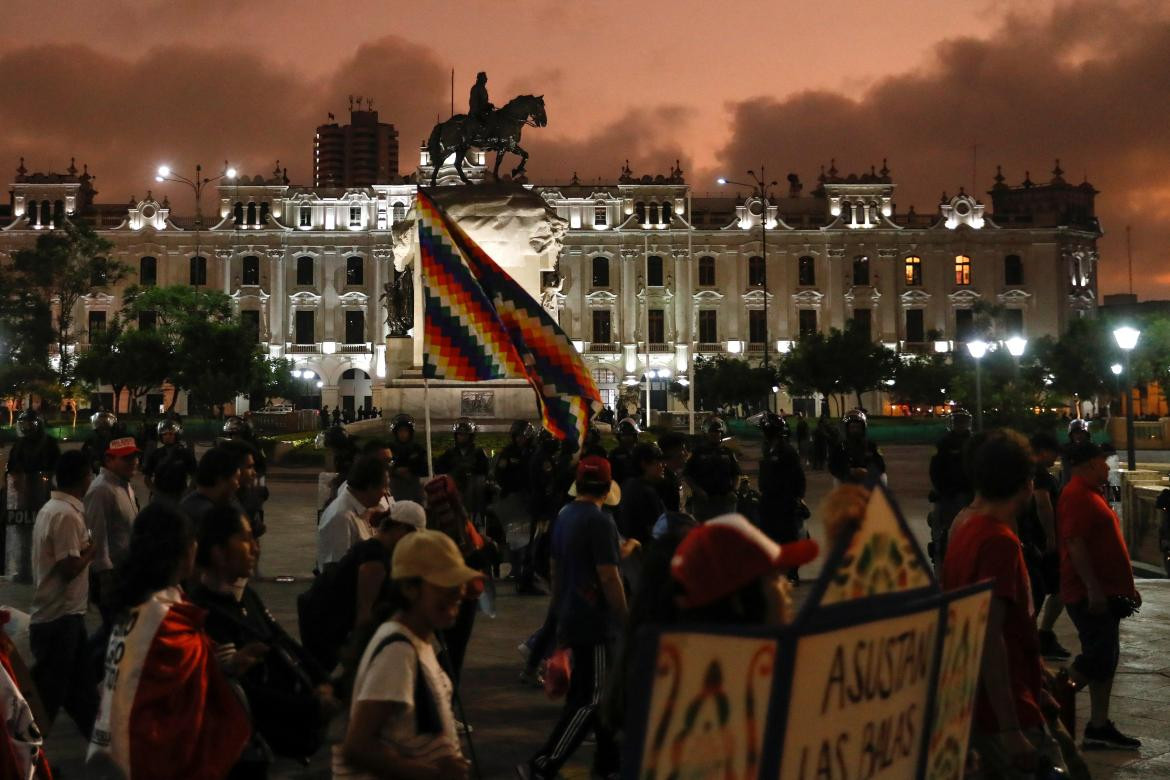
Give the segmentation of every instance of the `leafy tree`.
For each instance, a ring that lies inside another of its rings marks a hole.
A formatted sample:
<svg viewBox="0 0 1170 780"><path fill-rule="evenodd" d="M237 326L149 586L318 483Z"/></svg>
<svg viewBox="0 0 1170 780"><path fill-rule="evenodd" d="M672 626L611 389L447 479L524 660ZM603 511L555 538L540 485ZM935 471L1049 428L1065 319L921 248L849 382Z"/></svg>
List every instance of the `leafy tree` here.
<svg viewBox="0 0 1170 780"><path fill-rule="evenodd" d="M780 377L794 395L819 393L827 397L837 397L838 413L844 414L845 394L854 393L859 407L863 393L880 387L883 382L893 376L897 366L897 358L893 352L873 342L865 332L851 325L845 330L831 329L828 334L817 332L802 337L780 362Z"/></svg>
<svg viewBox="0 0 1170 780"><path fill-rule="evenodd" d="M175 352L176 359L169 377L175 386L187 390L197 402L208 406L224 404L234 399L236 395L248 391L256 374L253 362L260 355L250 331L236 322L189 321L180 328L179 345Z"/></svg>
<svg viewBox="0 0 1170 780"><path fill-rule="evenodd" d="M297 395L296 381L291 374L295 363L287 358L268 358L261 349L253 351L248 394L254 408L262 407L274 398L292 399Z"/></svg>
<svg viewBox="0 0 1170 780"><path fill-rule="evenodd" d="M844 332L833 330L830 335L830 340L836 340L839 359L837 366L842 372L841 385L855 393L858 407L862 407L862 393L878 389L886 380L893 377L897 368L897 356L893 351L871 340L869 333L853 326L852 320Z"/></svg>
<svg viewBox="0 0 1170 780"><path fill-rule="evenodd" d="M955 390L958 371L945 354L936 353L929 355L915 355L897 365L893 376L894 384L889 390L894 402L915 406L935 406L943 404L950 399Z"/></svg>
<svg viewBox="0 0 1170 780"><path fill-rule="evenodd" d="M1075 407L1074 398L1092 398L1101 394L1112 396L1115 391L1115 379L1109 370L1109 365L1118 359L1117 349L1110 331L1103 320L1098 318L1081 318L1072 321L1066 332L1059 338L1046 337L1036 340L1031 351L1044 371L1039 380L1040 387L1047 387L1052 394L1065 399L1064 405Z"/></svg>
<svg viewBox="0 0 1170 780"><path fill-rule="evenodd" d="M21 286L18 277L8 265L0 266L0 359L0 396L9 397L37 393L44 386L56 383L56 377L50 362L50 355L53 350L54 337L51 308L47 300L41 299L30 290Z"/></svg>
<svg viewBox="0 0 1170 780"><path fill-rule="evenodd" d="M98 235L88 223L65 220L63 229L39 234L34 248L21 250L14 253L6 282L32 296L47 308L52 301L49 319L53 343L56 347L56 364L54 368L60 384L67 386L73 382L74 356L69 348L74 342L74 310L79 299L95 286L114 285L123 279L129 271L127 265L107 257L113 245ZM43 325L37 324L31 333L20 333L20 337L39 338Z"/></svg>
<svg viewBox="0 0 1170 780"><path fill-rule="evenodd" d="M747 406L759 404L761 399L767 398L776 382L776 374L769 368L751 365L747 360L719 356L713 359L695 358L695 397L698 410L712 410L724 404L743 404Z"/></svg>
<svg viewBox="0 0 1170 780"><path fill-rule="evenodd" d="M79 377L95 385L109 384L114 392L115 406L124 389L128 395L127 409L133 409L137 401L152 389L164 383L172 369L174 354L168 341L158 331L127 328L117 317L101 335L92 341L90 347L78 360L76 371Z"/></svg>

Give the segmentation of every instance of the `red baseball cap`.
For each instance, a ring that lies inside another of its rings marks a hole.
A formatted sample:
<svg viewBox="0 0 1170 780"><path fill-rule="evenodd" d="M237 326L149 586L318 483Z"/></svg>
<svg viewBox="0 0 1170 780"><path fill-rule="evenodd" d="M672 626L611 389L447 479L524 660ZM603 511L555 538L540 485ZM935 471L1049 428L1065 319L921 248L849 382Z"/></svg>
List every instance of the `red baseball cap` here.
<svg viewBox="0 0 1170 780"><path fill-rule="evenodd" d="M800 566L814 559L820 550L814 540L801 540L779 546L740 514L727 514L712 519L689 532L679 545L671 562L671 575L684 591L679 603L688 608L705 606L735 592L768 572Z"/></svg>
<svg viewBox="0 0 1170 780"><path fill-rule="evenodd" d="M621 498L620 486L612 480L612 474L611 465L608 459L602 456L592 455L583 458L579 461L576 472L576 478L569 491L569 495L574 497L578 495L578 485L587 484L604 487L608 485L608 492L605 498L605 504L609 506L619 505Z"/></svg>
<svg viewBox="0 0 1170 780"><path fill-rule="evenodd" d="M105 451L112 456L121 458L142 452L137 445L135 440L131 437L123 437L111 441Z"/></svg>

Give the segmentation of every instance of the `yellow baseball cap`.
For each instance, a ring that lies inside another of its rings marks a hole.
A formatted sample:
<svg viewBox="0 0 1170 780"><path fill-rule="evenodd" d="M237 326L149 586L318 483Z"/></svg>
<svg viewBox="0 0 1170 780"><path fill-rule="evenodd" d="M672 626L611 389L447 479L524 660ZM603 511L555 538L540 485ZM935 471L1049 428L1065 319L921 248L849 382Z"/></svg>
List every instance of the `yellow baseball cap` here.
<svg viewBox="0 0 1170 780"><path fill-rule="evenodd" d="M395 547L392 558L391 573L394 579L418 578L440 587L454 587L483 579L483 574L465 565L463 558L453 540L443 532L421 529L404 537Z"/></svg>

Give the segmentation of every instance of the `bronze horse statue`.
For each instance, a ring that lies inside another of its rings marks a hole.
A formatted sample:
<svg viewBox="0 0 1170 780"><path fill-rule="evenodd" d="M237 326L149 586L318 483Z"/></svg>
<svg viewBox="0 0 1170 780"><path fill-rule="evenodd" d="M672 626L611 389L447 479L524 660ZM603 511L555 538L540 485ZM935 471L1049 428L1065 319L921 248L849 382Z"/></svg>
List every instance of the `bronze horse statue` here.
<svg viewBox="0 0 1170 780"><path fill-rule="evenodd" d="M498 181L501 161L505 153L509 152L521 157L520 164L510 172L513 178L523 174L529 154L519 145L523 126L543 127L547 125L543 96L521 95L494 111L482 122L470 118L464 114L458 114L435 125L428 139L427 148L432 167L431 186L436 186L438 172L449 153L455 151L455 167L464 183L471 183L463 169L463 162L470 148L496 152L493 174Z"/></svg>

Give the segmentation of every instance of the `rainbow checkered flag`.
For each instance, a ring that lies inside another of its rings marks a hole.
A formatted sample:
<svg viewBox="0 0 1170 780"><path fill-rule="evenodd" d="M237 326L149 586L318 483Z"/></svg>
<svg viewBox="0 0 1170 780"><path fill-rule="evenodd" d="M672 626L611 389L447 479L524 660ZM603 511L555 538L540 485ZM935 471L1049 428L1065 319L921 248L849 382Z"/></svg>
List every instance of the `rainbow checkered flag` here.
<svg viewBox="0 0 1170 780"><path fill-rule="evenodd" d="M602 409L601 398L591 375L569 338L550 315L421 190L417 199L425 321L424 330L424 377L470 381L509 378L526 378L536 390L544 427L559 439L580 443L592 416Z"/></svg>

